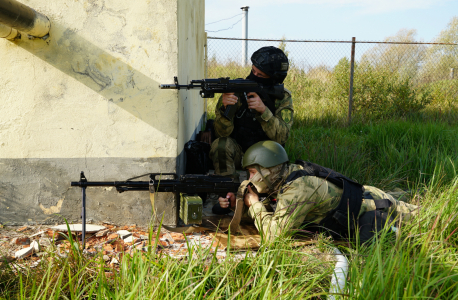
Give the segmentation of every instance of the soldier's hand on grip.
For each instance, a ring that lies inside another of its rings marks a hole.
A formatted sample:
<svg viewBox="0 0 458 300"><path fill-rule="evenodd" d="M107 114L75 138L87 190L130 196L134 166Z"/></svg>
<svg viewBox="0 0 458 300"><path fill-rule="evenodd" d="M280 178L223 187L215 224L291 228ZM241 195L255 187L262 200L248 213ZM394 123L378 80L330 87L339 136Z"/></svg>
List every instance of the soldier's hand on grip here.
<svg viewBox="0 0 458 300"><path fill-rule="evenodd" d="M249 207L254 204L254 203L259 202L259 197L252 189L251 185L248 185L246 194L244 196L244 202L247 207Z"/></svg>
<svg viewBox="0 0 458 300"><path fill-rule="evenodd" d="M264 103L257 93L251 92L247 94L247 98L248 108L256 110L257 112L261 114L265 112L266 107Z"/></svg>
<svg viewBox="0 0 458 300"><path fill-rule="evenodd" d="M230 192L228 193L227 193L226 197L219 197L218 201L222 209L223 208L235 207L236 202L236 198L234 193Z"/></svg>
<svg viewBox="0 0 458 300"><path fill-rule="evenodd" d="M238 99L238 97L233 94L235 93L225 93L223 94L222 95L222 102L225 108L229 105L235 105L237 103Z"/></svg>

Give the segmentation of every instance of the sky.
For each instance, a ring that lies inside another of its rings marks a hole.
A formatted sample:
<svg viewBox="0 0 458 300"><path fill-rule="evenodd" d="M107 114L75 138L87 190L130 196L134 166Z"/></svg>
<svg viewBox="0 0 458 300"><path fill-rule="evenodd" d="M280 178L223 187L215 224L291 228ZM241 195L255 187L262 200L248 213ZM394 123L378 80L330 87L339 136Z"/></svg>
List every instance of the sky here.
<svg viewBox="0 0 458 300"><path fill-rule="evenodd" d="M242 21L233 25L242 18L241 6L249 6L248 19L248 38L282 39L283 35L286 39L305 40L349 40L353 37L361 41L381 41L385 38L394 35L401 29L417 29L417 41L431 42L443 30L454 16L458 16L458 0L242 0L205 0L205 28L209 37L227 37L242 38Z"/></svg>

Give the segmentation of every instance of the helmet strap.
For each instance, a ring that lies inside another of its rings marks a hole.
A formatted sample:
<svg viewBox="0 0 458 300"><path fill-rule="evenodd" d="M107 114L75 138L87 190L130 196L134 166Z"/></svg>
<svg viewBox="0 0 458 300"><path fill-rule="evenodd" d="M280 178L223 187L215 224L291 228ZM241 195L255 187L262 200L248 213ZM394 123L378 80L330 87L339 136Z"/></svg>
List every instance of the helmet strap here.
<svg viewBox="0 0 458 300"><path fill-rule="evenodd" d="M276 189L281 183L282 182L284 181L283 176L285 172L287 167L287 163L283 163L283 165L278 177L278 178L274 183L273 185Z"/></svg>
<svg viewBox="0 0 458 300"><path fill-rule="evenodd" d="M256 165L254 166L257 171L260 175L262 179L266 184L269 188L271 190L273 190L273 187L269 180L267 178L266 179L262 173L260 168L259 165Z"/></svg>

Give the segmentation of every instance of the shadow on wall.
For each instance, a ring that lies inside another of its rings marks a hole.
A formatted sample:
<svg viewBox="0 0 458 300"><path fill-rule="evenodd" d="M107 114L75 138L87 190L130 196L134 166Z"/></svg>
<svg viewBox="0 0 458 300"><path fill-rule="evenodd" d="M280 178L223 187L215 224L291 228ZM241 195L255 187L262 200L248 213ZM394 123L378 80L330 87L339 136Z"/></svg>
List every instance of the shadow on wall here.
<svg viewBox="0 0 458 300"><path fill-rule="evenodd" d="M178 103L176 96L172 96L175 91L162 91L158 89L158 83L134 68L91 43L71 29L65 28L53 22L51 28L50 37L46 40L37 39L30 41L25 38L13 42L59 70L75 79L139 119L172 138L177 138L177 124L166 122L165 116L177 115Z"/></svg>

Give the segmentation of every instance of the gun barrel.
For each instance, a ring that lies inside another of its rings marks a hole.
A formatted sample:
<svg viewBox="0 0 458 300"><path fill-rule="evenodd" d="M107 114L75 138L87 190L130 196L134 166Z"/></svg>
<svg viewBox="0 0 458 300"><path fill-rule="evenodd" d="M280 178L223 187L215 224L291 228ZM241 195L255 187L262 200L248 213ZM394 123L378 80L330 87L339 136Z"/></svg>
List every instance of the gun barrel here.
<svg viewBox="0 0 458 300"><path fill-rule="evenodd" d="M159 87L161 89L180 89L178 85L174 84L160 84Z"/></svg>
<svg viewBox="0 0 458 300"><path fill-rule="evenodd" d="M127 181L129 182L123 181L105 181L97 182L93 181L83 182L80 181L76 182L71 182L71 186L88 187L115 187L124 186L128 185L134 187L146 187L146 189L149 185L149 181Z"/></svg>

